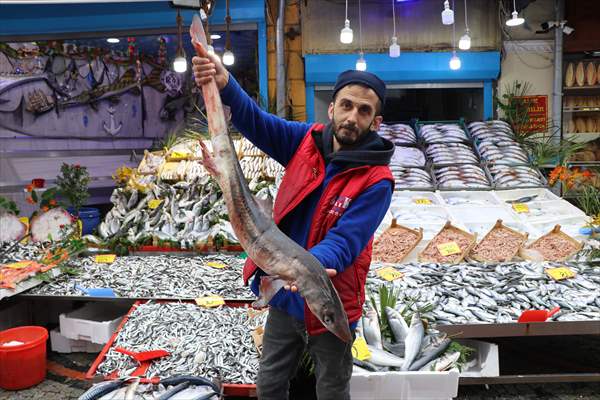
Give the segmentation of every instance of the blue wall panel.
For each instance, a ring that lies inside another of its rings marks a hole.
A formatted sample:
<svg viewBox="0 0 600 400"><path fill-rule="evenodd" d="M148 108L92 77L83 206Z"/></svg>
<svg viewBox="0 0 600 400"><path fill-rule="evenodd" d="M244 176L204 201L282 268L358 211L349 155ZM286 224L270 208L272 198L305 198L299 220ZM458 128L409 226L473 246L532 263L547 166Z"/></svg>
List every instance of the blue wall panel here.
<svg viewBox="0 0 600 400"><path fill-rule="evenodd" d="M449 63L452 53L448 52L405 52L398 58L392 58L385 54L364 54L367 62L367 70L374 73L388 83L448 82L473 81L480 81L497 79L500 69L500 52L469 52L459 53L462 63L461 69L455 71L449 69ZM338 74L348 69L354 69L358 56L354 54L339 54L337 55L306 55L305 61L306 77L307 84L333 84Z"/></svg>

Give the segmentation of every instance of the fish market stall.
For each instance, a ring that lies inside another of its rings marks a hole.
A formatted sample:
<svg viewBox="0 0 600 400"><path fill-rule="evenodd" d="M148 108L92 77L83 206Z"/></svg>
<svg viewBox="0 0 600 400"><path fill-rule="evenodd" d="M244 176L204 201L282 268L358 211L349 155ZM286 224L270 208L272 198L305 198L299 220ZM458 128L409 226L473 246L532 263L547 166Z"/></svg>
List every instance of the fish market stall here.
<svg viewBox="0 0 600 400"><path fill-rule="evenodd" d="M113 263L97 262L94 257L79 258L72 261L71 266L76 269L76 275L66 276L47 282L26 293L26 296L49 296L74 297L89 296L94 297L93 293L95 288L111 289L114 297L134 299L191 299L211 295L218 295L228 300L249 300L255 298L249 288L243 285L241 274L244 260L236 256L219 254L188 257L171 255L153 256L131 256L117 257Z"/></svg>

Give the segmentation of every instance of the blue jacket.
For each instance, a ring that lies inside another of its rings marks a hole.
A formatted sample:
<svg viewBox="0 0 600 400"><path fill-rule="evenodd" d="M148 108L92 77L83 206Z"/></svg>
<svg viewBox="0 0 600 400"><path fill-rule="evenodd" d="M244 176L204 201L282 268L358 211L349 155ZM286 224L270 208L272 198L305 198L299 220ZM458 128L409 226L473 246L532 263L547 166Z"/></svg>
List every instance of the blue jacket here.
<svg viewBox="0 0 600 400"><path fill-rule="evenodd" d="M309 250L324 266L341 272L352 263L365 247L384 217L390 203L393 188L390 181L382 181L369 188L353 201L335 226L329 230L324 240ZM292 157L312 124L288 121L263 111L243 90L230 74L228 85L221 92L222 101L231 108L233 125L249 140L256 146L285 167ZM306 221L310 221L322 192L333 176L342 171L345 167L344 163L327 162L326 175L322 186L318 188L281 221L279 228L294 241L306 248L310 225ZM271 300L270 305L286 312L300 321L304 321L304 300L300 295L282 289ZM255 276L251 285L252 291L258 296L260 276L265 274L259 269Z"/></svg>

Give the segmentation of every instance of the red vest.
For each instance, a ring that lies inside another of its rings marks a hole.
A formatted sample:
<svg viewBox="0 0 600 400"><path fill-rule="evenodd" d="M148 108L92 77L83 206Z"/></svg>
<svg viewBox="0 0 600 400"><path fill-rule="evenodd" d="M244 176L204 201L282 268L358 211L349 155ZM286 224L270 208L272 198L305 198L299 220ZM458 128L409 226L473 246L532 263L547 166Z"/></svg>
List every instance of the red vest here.
<svg viewBox="0 0 600 400"><path fill-rule="evenodd" d="M388 166L361 166L346 170L333 177L324 189L313 216L306 248L310 249L321 241L341 216L352 200L374 184L384 179L395 182ZM313 130L322 131L324 126L320 124L314 124L303 139L296 152L288 164L274 204L273 216L276 224L280 223L283 218L303 201L311 192L322 184L325 176L325 164L311 134ZM365 300L364 286L370 265L373 238L347 269L331 279L338 292L350 322L356 322L362 313L362 307ZM312 335L326 332L326 329L310 311L305 303L305 322L308 333ZM258 268L254 262L248 258L243 268L243 277L245 285Z"/></svg>

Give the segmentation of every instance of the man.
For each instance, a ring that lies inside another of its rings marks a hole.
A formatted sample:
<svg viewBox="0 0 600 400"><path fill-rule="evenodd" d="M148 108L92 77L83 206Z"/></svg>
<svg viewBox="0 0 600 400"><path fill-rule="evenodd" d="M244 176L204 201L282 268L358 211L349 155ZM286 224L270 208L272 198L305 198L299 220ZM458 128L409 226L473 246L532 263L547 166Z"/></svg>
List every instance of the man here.
<svg viewBox="0 0 600 400"><path fill-rule="evenodd" d="M283 232L314 255L325 267L340 296L353 331L360 316L365 298L364 287L371 258L372 236L388 209L393 191L393 177L388 166L395 145L376 134L382 120L381 113L385 98L385 84L372 73L348 70L338 77L332 101L328 109L329 122L328 126L287 121L263 111L241 88L216 57L209 58L193 57L193 69L196 83L200 86L215 78L223 103L231 108L232 123L251 142L286 168L273 211L274 220ZM352 371L351 344L343 342L327 330L310 312L294 287L289 286L272 297L263 342L263 351L257 381L258 397L264 400L288 399L289 382L294 376L302 353L307 349L315 363L318 400L349 399L349 383ZM248 259L243 272L245 283L254 276L251 286L254 293L258 295L260 278L265 273Z"/></svg>

